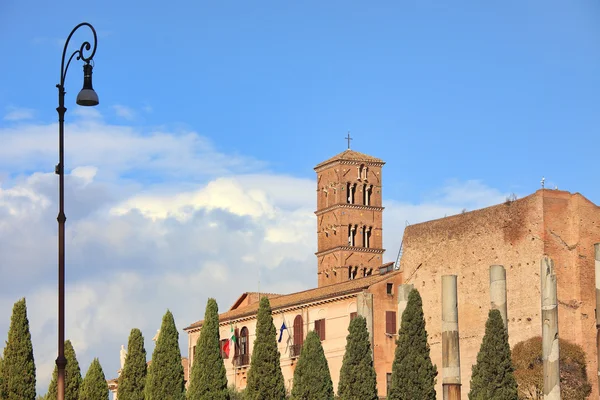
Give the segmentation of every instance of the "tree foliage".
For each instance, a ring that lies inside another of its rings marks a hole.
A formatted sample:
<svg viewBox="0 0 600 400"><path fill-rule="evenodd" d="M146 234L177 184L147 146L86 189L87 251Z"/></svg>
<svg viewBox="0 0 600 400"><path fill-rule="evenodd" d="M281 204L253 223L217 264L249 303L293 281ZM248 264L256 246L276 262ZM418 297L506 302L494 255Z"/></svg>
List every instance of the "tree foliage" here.
<svg viewBox="0 0 600 400"><path fill-rule="evenodd" d="M187 393L187 398L191 400L230 400L229 392L227 386L227 382L226 372L220 349L219 318L218 313L218 306L215 299L210 298L207 303L204 321L197 342L191 374L190 383Z"/></svg>
<svg viewBox="0 0 600 400"><path fill-rule="evenodd" d="M515 345L511 354L515 369L514 373L518 384L519 392L519 399L526 400L537 400L543 398L543 371L542 348L542 336L536 336ZM560 355L559 356L561 395L562 400L580 400L587 399L592 389L587 375L585 353L581 347L564 339L559 338Z"/></svg>
<svg viewBox="0 0 600 400"><path fill-rule="evenodd" d="M320 339L316 331L309 332L303 345L299 359L294 372L293 386L291 394L293 400L334 400L333 386L328 365Z"/></svg>
<svg viewBox="0 0 600 400"><path fill-rule="evenodd" d="M139 329L135 328L131 330L128 341L127 355L120 375L118 379L117 399L121 400L144 400L144 389L146 380L147 372L146 351L144 345L144 337Z"/></svg>
<svg viewBox="0 0 600 400"><path fill-rule="evenodd" d="M0 390L5 400L36 400L36 369L34 359L31 337L27 315L26 300L22 298L14 304L11 319L10 327L8 333L8 339L4 350L2 366L2 387Z"/></svg>
<svg viewBox="0 0 600 400"><path fill-rule="evenodd" d="M410 292L406 308L402 315L401 324L396 343L395 357L392 366L392 376L388 399L393 400L409 400L413 399L436 400L435 388L437 372L437 368L432 362L430 356L430 349L427 339L427 333L421 298L418 290L414 289Z"/></svg>
<svg viewBox="0 0 600 400"><path fill-rule="evenodd" d="M338 386L338 397L342 400L378 400L377 389L376 374L374 370L371 346L365 318L361 316L357 316L349 324L347 340L342 366L340 372L340 378Z"/></svg>
<svg viewBox="0 0 600 400"><path fill-rule="evenodd" d="M109 391L107 382L98 358L94 358L82 382L80 390L79 400L108 400L109 396Z"/></svg>
<svg viewBox="0 0 600 400"><path fill-rule="evenodd" d="M153 353L151 362L149 367L145 389L146 400L161 400L165 399L176 400L182 400L185 398L184 379L184 374L178 340L178 334L172 313L168 310L163 317L159 336Z"/></svg>
<svg viewBox="0 0 600 400"><path fill-rule="evenodd" d="M518 400L517 384L513 373L514 369L512 364L510 347L508 341L508 333L505 327L499 310L490 310L486 324L485 333L477 358L477 362L472 368L472 372L469 397L470 400Z"/></svg>
<svg viewBox="0 0 600 400"><path fill-rule="evenodd" d="M0 399L4 399L5 398L3 390L3 373L2 369L3 365L3 358L1 354L0 355Z"/></svg>
<svg viewBox="0 0 600 400"><path fill-rule="evenodd" d="M276 332L272 317L270 303L267 297L261 297L257 317L256 338L254 342L250 368L247 380L247 385L244 396L246 400L282 400L286 398L286 393L283 376L280 366L280 354L277 347Z"/></svg>
<svg viewBox="0 0 600 400"><path fill-rule="evenodd" d="M80 387L82 383L82 378L79 364L77 360L74 348L70 340L66 340L64 346L64 352L67 363L65 369L65 400L79 400L79 395ZM52 378L49 386L48 391L44 399L47 400L57 400L57 368L55 365Z"/></svg>

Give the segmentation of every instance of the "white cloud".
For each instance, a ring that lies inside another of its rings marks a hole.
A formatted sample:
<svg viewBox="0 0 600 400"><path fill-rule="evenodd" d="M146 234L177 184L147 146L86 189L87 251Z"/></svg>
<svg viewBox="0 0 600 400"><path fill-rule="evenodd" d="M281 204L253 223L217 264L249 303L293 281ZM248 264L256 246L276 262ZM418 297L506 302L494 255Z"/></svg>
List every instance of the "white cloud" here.
<svg viewBox="0 0 600 400"><path fill-rule="evenodd" d="M315 193L313 180L259 172L262 163L252 159L219 153L197 133L142 132L132 128L112 126L97 120L68 124L68 163L72 168L66 175L66 254L67 260L66 335L74 344L82 369L86 370L93 357L99 356L107 377L116 377L120 345L125 344L131 328L138 327L144 334L149 357L153 349L153 337L167 308L173 312L179 329L183 355L187 355L187 339L181 328L203 317L207 297L216 297L221 310L226 310L241 292L257 290L259 277L261 290L282 293L305 289L316 285ZM6 336L12 303L26 295L36 360L39 392L46 392L56 356L57 178L52 171L31 173L26 170L54 164L56 158L55 125L28 125L15 128L0 128L0 138L6 146L0 146L0 169L18 173L18 178L4 179L0 191L0 274L10 278L0 280L0 340ZM503 201L504 194L479 182L459 182L455 181L418 203L411 204L385 199L384 230L388 258L394 260L406 219L413 223ZM144 185L131 171L158 177L151 185ZM197 171L204 171L204 179L191 181L190 176ZM174 172L165 179L164 171Z"/></svg>
<svg viewBox="0 0 600 400"><path fill-rule="evenodd" d="M24 120L33 119L35 114L34 110L26 108L8 107L8 111L5 115L3 119L7 121L20 121Z"/></svg>
<svg viewBox="0 0 600 400"><path fill-rule="evenodd" d="M113 105L113 109L114 109L116 115L122 118L129 120L133 120L135 117L135 111L129 107L121 105Z"/></svg>
<svg viewBox="0 0 600 400"><path fill-rule="evenodd" d="M76 107L71 111L74 116L81 118L83 120L99 120L103 119L103 115L101 113L97 108L93 107Z"/></svg>
<svg viewBox="0 0 600 400"><path fill-rule="evenodd" d="M151 130L104 124L100 114L94 114L98 118L87 116L65 125L65 142L66 168L87 165L96 166L102 175L110 175L139 172L152 173L156 179L170 177L180 181L204 179L208 176L217 176L240 172L256 171L264 164L249 157L236 156L217 152L209 141L195 132L186 131L172 132L165 130ZM40 125L29 124L16 127L0 127L0 138L2 142L0 149L0 170L5 169L17 172L34 168L47 170L56 163L58 150L57 145L58 128L56 124ZM89 112L89 108L79 107L80 112Z"/></svg>

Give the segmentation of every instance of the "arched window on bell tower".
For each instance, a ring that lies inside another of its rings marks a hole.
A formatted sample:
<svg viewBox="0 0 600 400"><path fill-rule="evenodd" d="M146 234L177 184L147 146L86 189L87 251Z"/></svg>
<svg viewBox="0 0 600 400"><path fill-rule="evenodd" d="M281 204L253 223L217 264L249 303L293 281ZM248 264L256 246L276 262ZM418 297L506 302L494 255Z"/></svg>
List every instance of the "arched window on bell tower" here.
<svg viewBox="0 0 600 400"><path fill-rule="evenodd" d="M358 268L357 266L353 267L351 266L349 267L348 268L348 274L349 272L348 278L349 280L353 280L357 278L356 277L358 273Z"/></svg>
<svg viewBox="0 0 600 400"><path fill-rule="evenodd" d="M356 187L356 183L353 184L348 182L346 186L347 186L347 203L350 204L354 204L355 202Z"/></svg>
<svg viewBox="0 0 600 400"><path fill-rule="evenodd" d="M349 225L348 228L348 246L354 247L355 246L356 226L352 225Z"/></svg>
<svg viewBox="0 0 600 400"><path fill-rule="evenodd" d="M369 206L371 201L372 185L369 185L365 183L363 186L363 204L367 206Z"/></svg>

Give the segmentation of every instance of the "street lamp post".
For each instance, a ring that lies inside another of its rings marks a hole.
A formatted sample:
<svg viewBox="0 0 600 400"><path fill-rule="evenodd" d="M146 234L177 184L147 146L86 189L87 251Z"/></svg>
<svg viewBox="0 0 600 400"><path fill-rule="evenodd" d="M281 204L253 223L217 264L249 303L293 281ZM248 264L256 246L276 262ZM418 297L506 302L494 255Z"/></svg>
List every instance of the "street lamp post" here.
<svg viewBox="0 0 600 400"><path fill-rule="evenodd" d="M65 227L66 217L64 211L64 117L66 110L64 103L66 93L64 87L65 79L68 68L73 58L84 61L84 82L83 87L77 97L76 104L84 106L96 106L99 102L98 97L92 86L92 71L93 67L90 63L96 51L97 37L95 29L88 23L84 22L76 26L69 35L66 41L62 55L60 83L56 85L58 89L59 103L57 110L59 117L59 162L54 171L59 177L59 213L57 218L58 222L58 347L58 356L56 360L57 370L57 400L64 400L65 390L65 367L67 363L64 353L65 299ZM84 42L79 49L73 52L65 65L65 58L70 39L81 26L86 26L90 28L93 34L93 49L89 42ZM90 52L88 57L84 56L84 51Z"/></svg>

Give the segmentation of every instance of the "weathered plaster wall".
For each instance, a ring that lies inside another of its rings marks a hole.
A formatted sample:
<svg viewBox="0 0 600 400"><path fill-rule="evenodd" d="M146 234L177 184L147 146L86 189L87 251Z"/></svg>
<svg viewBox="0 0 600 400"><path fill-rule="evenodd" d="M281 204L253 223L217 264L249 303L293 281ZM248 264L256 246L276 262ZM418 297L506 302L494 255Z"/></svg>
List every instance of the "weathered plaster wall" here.
<svg viewBox="0 0 600 400"><path fill-rule="evenodd" d="M441 276L445 274L458 274L458 291L462 398L467 399L472 368L480 346L490 305L489 284L489 267L493 264L505 265L507 275L508 325L511 346L530 337L541 334L540 299L540 260L545 253L553 258L557 267L559 308L559 333L561 337L582 345L587 352L588 376L594 383L596 366L594 309L595 303L593 243L600 241L600 209L580 195L560 191L540 190L531 196L509 203L407 227L404 238L404 250L401 266L405 283L413 283L422 296L433 361L440 371L437 387L438 399L442 396L441 377Z"/></svg>
<svg viewBox="0 0 600 400"><path fill-rule="evenodd" d="M373 294L373 311L374 323L373 321L374 364L377 376L377 385L379 395L383 397L387 395L387 374L392 372L392 365L395 353L397 335L397 331L400 327L400 317L398 313L397 287L402 283L402 274L398 274L392 279L375 284L369 288L369 292ZM396 312L396 334L392 336L386 334L386 311L392 311ZM387 283L392 284L392 295L387 295Z"/></svg>

